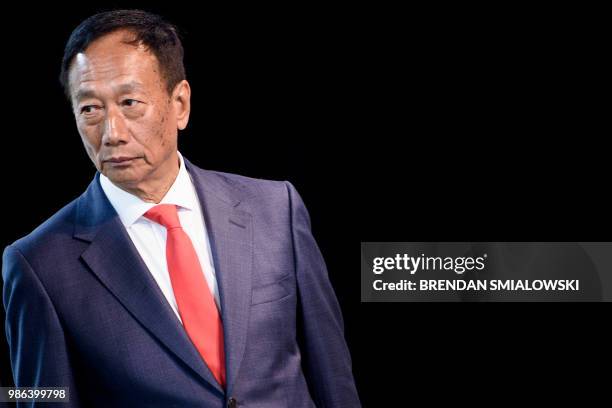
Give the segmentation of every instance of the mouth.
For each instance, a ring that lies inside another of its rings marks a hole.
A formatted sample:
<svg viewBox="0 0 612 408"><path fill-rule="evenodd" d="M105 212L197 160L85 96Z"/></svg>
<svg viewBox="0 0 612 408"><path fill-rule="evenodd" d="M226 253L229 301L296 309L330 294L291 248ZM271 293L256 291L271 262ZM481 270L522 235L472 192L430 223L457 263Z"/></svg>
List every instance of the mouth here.
<svg viewBox="0 0 612 408"><path fill-rule="evenodd" d="M116 156L118 157L111 157L102 161L105 164L107 164L113 167L126 167L130 165L140 157Z"/></svg>

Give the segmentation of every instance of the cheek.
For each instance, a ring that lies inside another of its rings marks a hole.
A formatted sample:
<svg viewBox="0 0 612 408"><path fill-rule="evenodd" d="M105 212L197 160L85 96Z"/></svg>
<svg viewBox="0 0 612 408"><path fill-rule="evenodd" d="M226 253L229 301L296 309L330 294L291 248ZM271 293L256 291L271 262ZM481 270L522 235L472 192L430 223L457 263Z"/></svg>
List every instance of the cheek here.
<svg viewBox="0 0 612 408"><path fill-rule="evenodd" d="M89 157L96 166L97 168L99 164L97 156L99 152L101 144L101 138L98 126L77 126L78 130L85 149Z"/></svg>
<svg viewBox="0 0 612 408"><path fill-rule="evenodd" d="M148 162L156 162L163 159L167 155L167 151L171 149L172 130L170 126L171 119L168 110L163 111L151 109L145 113L142 117L137 120L131 121L129 128L134 142L140 145ZM163 105L160 103L154 105Z"/></svg>
<svg viewBox="0 0 612 408"><path fill-rule="evenodd" d="M97 152L101 143L101 139L99 130L99 126L95 126L80 125L78 128L79 133L84 144L88 150L92 149Z"/></svg>
<svg viewBox="0 0 612 408"><path fill-rule="evenodd" d="M169 126L168 112L166 112L162 115L161 115L154 125L150 130L149 134L150 136L148 140L150 149L159 151L157 153L162 153L170 147L170 136L173 130Z"/></svg>
<svg viewBox="0 0 612 408"><path fill-rule="evenodd" d="M167 140L165 135L168 134L168 129L167 131L165 124L166 126L165 120L163 117L159 124L157 132L156 137L161 145L162 146L166 145Z"/></svg>

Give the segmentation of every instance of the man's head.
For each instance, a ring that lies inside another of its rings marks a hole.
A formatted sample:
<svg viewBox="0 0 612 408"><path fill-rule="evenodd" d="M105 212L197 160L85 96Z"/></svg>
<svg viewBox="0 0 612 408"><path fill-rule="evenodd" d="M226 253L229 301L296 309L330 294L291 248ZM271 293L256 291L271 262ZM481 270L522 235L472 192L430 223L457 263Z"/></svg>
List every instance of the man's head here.
<svg viewBox="0 0 612 408"><path fill-rule="evenodd" d="M178 168L177 141L178 130L186 127L190 111L190 88L185 78L183 63L183 49L174 27L155 15L137 10L118 10L94 15L81 23L72 33L65 48L60 80L72 105L78 129L87 152L97 169L115 183L126 190L145 191L153 186L157 188L172 182Z"/></svg>

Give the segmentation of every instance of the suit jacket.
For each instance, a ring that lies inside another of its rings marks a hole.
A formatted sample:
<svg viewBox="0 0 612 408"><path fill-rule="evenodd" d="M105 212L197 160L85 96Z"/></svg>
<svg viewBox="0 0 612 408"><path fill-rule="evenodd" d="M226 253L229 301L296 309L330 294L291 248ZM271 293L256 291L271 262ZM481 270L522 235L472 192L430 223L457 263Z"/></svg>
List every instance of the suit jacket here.
<svg viewBox="0 0 612 408"><path fill-rule="evenodd" d="M221 388L194 347L135 248L117 214L103 192L97 174L86 191L27 236L6 247L3 258L4 304L6 311L6 331L16 386L70 387L70 404L57 404L62 407L267 407L360 407L351 369L351 360L343 334L343 319L320 252L311 233L309 216L298 193L290 183L252 179L240 176L203 170L185 160L203 209L218 278L226 355L227 391Z"/></svg>

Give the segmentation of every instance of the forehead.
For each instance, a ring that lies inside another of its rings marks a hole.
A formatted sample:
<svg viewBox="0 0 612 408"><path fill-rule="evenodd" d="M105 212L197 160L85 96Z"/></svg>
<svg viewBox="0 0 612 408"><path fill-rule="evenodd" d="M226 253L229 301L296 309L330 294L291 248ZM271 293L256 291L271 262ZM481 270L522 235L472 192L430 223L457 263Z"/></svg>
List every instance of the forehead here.
<svg viewBox="0 0 612 408"><path fill-rule="evenodd" d="M107 87L116 88L127 83L140 83L145 88L155 87L161 85L161 80L157 60L154 54L141 44L137 45L126 43L133 39L133 34L123 30L111 33L99 38L90 44L85 51L77 54L72 62L69 72L69 83L73 95L81 89L93 89Z"/></svg>

